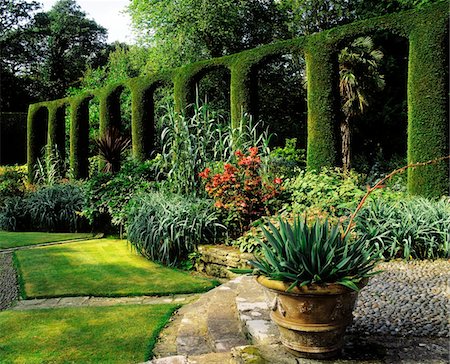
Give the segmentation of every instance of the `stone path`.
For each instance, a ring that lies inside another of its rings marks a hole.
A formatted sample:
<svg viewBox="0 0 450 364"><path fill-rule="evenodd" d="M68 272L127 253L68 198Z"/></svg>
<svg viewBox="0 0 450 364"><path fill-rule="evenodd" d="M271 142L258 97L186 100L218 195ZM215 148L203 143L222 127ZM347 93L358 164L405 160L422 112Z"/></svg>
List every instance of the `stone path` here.
<svg viewBox="0 0 450 364"><path fill-rule="evenodd" d="M10 307L13 302L18 298L19 294L18 289L16 272L13 265L13 257L12 253L0 253L0 310Z"/></svg>
<svg viewBox="0 0 450 364"><path fill-rule="evenodd" d="M449 354L448 339L449 335L448 314L449 303L448 278L450 271L450 261L441 260L434 262L392 262L383 264L384 273L373 279L367 287L361 291L355 311L355 320L346 337L346 342L341 358L327 363L448 363ZM146 363L154 364L265 363L283 364L320 363L320 361L301 359L286 351L280 343L277 327L269 320L269 305L272 299L251 277L239 277L203 295L197 302L182 307L162 333L154 351L156 359Z"/></svg>
<svg viewBox="0 0 450 364"><path fill-rule="evenodd" d="M107 306L133 304L151 305L154 304L165 304L170 303L187 304L198 299L199 294L179 294L181 295L161 296L110 297L94 297L90 296L72 297L65 297L42 299L19 300L11 309L14 310L21 310L40 309L51 308L74 307L99 306Z"/></svg>

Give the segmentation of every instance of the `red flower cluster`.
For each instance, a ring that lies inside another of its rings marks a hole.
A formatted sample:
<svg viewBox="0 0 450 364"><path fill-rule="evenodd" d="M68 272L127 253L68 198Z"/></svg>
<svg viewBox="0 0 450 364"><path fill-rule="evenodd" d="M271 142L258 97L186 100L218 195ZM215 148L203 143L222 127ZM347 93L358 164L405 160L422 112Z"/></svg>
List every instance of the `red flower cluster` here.
<svg viewBox="0 0 450 364"><path fill-rule="evenodd" d="M268 209L269 205L273 200L281 191L281 186L282 180L276 177L272 184L263 182L261 175L261 159L258 154L258 147L251 147L247 156L239 150L235 153L237 160L236 165L229 164L225 164L223 173L216 174L212 176L210 175L211 169L207 168L198 175L206 181L205 188L208 193L215 201L215 206L228 212L233 216L241 230L245 230L252 221L264 215L269 213Z"/></svg>

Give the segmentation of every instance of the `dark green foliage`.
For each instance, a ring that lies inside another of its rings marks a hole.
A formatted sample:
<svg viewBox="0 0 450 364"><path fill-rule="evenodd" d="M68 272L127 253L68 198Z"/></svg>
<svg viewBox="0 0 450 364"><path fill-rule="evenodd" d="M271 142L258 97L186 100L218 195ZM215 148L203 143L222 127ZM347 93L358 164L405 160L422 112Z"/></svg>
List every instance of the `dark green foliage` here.
<svg viewBox="0 0 450 364"><path fill-rule="evenodd" d="M118 129L114 127L109 127L96 141L96 142L101 160L105 163L102 171L106 173L117 173L120 169L121 162L123 158L131 143L130 139L123 136Z"/></svg>
<svg viewBox="0 0 450 364"><path fill-rule="evenodd" d="M177 195L168 195L158 192L137 196L133 201L127 225L127 238L136 248L141 253L152 260L171 266L177 265L187 258L188 254L192 252L198 244L214 243L225 228L219 223L217 212L213 209L211 201L199 199L187 199Z"/></svg>
<svg viewBox="0 0 450 364"><path fill-rule="evenodd" d="M154 161L150 161L139 163L131 160L124 163L119 173L114 174L108 173L100 173L91 177L83 185L85 200L83 211L83 215L97 228L106 229L108 225L112 223L115 226L124 224L127 216L127 206L129 202L135 194L150 191L153 186L153 182L156 174Z"/></svg>
<svg viewBox="0 0 450 364"><path fill-rule="evenodd" d="M442 17L432 16L425 18L415 26L410 35L408 82L408 163L421 162L450 154L449 149L448 80L448 15ZM449 163L444 161L436 165L410 170L408 176L408 189L411 193L431 197L438 197L442 194L449 194ZM450 6L445 3L447 12Z"/></svg>
<svg viewBox="0 0 450 364"><path fill-rule="evenodd" d="M76 179L84 178L88 177L89 171L88 157L89 149L89 101L93 97L89 95L85 95L71 99L70 141L70 153L69 157L71 176Z"/></svg>
<svg viewBox="0 0 450 364"><path fill-rule="evenodd" d="M24 198L14 198L7 202L5 206L0 212L0 228L6 230L26 230L56 232L73 232L77 231L81 228L86 228L86 223L84 219L80 214L83 207L83 195L81 190L78 186L67 184L62 184L43 188L35 192L30 193Z"/></svg>
<svg viewBox="0 0 450 364"><path fill-rule="evenodd" d="M268 229L262 227L267 243L261 242L263 255L250 262L256 269L256 274L291 284L290 288L299 287L311 284L337 283L357 291L359 283L365 278L369 277L379 257L378 249L363 236L351 242L349 235L342 237L340 227L329 225L327 221L316 220L310 227L300 217L296 217L293 224L279 218L279 229L269 222Z"/></svg>
<svg viewBox="0 0 450 364"><path fill-rule="evenodd" d="M284 147L278 147L272 150L269 154L267 164L268 164L269 172L273 175L280 176L278 177L288 178L292 177L297 173L299 168L304 168L306 165L306 153L304 149L298 149L296 145L297 141L296 137L291 139L286 139Z"/></svg>
<svg viewBox="0 0 450 364"><path fill-rule="evenodd" d="M0 230L11 231L23 231L28 229L30 225L30 219L26 209L26 200L22 197L13 197L7 200L2 206L0 210Z"/></svg>
<svg viewBox="0 0 450 364"><path fill-rule="evenodd" d="M0 112L0 165L26 164L26 138L27 116L26 112ZM2 88L3 86L3 78L2 80Z"/></svg>
<svg viewBox="0 0 450 364"><path fill-rule="evenodd" d="M356 231L361 235L365 234L369 238L380 245L386 259L402 258L407 259L427 259L450 258L450 202L448 198L437 201L431 201L424 198L413 198L408 200L402 200L392 204L383 199L376 200L367 205L358 215L356 219Z"/></svg>
<svg viewBox="0 0 450 364"><path fill-rule="evenodd" d="M23 197L25 190L25 182L26 174L21 170L17 168L11 167L5 167L0 173L0 208L9 198L16 197Z"/></svg>

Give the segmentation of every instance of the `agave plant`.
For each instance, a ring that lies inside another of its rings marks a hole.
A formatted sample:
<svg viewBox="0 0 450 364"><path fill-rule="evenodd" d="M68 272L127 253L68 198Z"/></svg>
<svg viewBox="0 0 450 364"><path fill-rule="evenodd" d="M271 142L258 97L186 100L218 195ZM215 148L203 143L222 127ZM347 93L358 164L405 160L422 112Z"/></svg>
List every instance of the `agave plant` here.
<svg viewBox="0 0 450 364"><path fill-rule="evenodd" d="M338 283L351 289L358 291L358 283L376 273L372 271L380 256L377 246L373 244L369 244L369 240L363 236L354 241L350 241L350 235L343 235L339 225L331 225L326 221L317 220L310 226L299 216L294 219L293 225L280 217L279 222L279 228L268 221L268 228L261 228L268 242L260 242L262 249L262 255L249 263L256 268L256 274L265 276L271 279L291 283L289 290L294 288L312 284Z"/></svg>
<svg viewBox="0 0 450 364"><path fill-rule="evenodd" d="M104 164L102 171L108 173L117 173L120 169L120 164L123 156L129 147L131 142L129 138L124 137L117 128L113 127L107 129L105 133L96 140L96 143L98 147L99 153L100 158L103 160Z"/></svg>

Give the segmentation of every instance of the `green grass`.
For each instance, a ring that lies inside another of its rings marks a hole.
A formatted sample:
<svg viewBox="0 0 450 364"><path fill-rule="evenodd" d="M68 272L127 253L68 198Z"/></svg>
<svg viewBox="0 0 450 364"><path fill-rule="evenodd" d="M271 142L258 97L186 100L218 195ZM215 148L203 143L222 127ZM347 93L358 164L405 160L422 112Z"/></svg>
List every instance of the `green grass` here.
<svg viewBox="0 0 450 364"><path fill-rule="evenodd" d="M82 242L23 250L15 252L15 262L18 267L22 298L27 298L71 296L122 296L145 295L166 295L182 293L204 292L214 287L217 282L202 278L193 276L185 272L164 267L146 259L131 250L130 245L124 240L101 239L90 242Z"/></svg>
<svg viewBox="0 0 450 364"><path fill-rule="evenodd" d="M148 359L154 346L158 333L167 322L177 306L173 305L126 305L122 306L69 308L48 309L21 311L0 311L0 363L24 363L28 364L39 363L138 363Z"/></svg>
<svg viewBox="0 0 450 364"><path fill-rule="evenodd" d="M79 239L84 239L89 238L94 236L90 233L52 233L30 232L10 232L0 231L0 249L4 249L38 244L70 240Z"/></svg>

